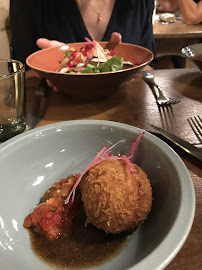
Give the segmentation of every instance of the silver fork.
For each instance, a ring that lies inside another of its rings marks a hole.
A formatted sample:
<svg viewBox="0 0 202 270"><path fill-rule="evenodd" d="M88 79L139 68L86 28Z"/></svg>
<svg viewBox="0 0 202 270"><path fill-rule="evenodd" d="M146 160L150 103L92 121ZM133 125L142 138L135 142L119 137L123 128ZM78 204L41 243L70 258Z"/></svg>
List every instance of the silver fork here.
<svg viewBox="0 0 202 270"><path fill-rule="evenodd" d="M198 139L201 144L202 142L202 118L199 116L193 116L195 117L191 117L187 118L187 120L190 126Z"/></svg>
<svg viewBox="0 0 202 270"><path fill-rule="evenodd" d="M144 81L148 83L150 85L151 85L155 86L158 90L159 94L158 97L156 94L155 97L156 101L159 106L174 104L176 104L181 101L177 98L170 98L164 95L162 89L154 80L154 76L150 73L144 73L142 77Z"/></svg>

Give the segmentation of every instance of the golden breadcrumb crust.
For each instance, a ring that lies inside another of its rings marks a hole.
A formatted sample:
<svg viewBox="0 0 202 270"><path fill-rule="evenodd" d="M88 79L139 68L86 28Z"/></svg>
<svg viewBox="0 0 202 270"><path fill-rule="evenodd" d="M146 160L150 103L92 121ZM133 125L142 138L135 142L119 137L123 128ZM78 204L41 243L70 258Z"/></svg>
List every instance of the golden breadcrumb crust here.
<svg viewBox="0 0 202 270"><path fill-rule="evenodd" d="M87 218L87 223L90 223L100 229L102 229L107 233L113 233L113 234L132 230L146 219L148 214L150 211L152 203L152 188L145 172L140 167L135 164L133 166L135 173L132 175L128 167L124 161L120 160L106 160L101 162L97 165L91 168L86 176L82 181L81 186L82 198Z"/></svg>

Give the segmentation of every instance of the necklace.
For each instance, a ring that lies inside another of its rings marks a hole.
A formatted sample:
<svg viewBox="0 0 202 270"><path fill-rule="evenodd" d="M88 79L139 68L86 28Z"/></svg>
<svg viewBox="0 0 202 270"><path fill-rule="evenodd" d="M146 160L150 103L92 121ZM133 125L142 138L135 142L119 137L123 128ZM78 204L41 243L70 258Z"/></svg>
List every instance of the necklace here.
<svg viewBox="0 0 202 270"><path fill-rule="evenodd" d="M92 0L89 0L89 4L90 4L92 10L97 14L98 18L97 19L97 23L98 23L103 19L102 16L103 15L101 15L105 5L105 1L103 1L103 5L99 12L92 6L91 1Z"/></svg>

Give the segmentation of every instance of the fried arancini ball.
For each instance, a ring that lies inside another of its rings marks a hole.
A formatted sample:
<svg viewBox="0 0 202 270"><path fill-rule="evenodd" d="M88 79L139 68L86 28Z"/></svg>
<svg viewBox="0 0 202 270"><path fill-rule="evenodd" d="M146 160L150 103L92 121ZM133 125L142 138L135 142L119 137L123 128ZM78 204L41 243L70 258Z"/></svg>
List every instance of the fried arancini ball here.
<svg viewBox="0 0 202 270"><path fill-rule="evenodd" d="M132 165L135 172L132 174L126 163L122 160L104 160L90 169L84 179L82 180L81 185L82 200L84 204L84 207L87 218L86 223L90 223L96 227L103 230L107 233L112 233L114 234L133 230L146 219L151 208L152 202L152 188L145 172L140 167L135 164Z"/></svg>

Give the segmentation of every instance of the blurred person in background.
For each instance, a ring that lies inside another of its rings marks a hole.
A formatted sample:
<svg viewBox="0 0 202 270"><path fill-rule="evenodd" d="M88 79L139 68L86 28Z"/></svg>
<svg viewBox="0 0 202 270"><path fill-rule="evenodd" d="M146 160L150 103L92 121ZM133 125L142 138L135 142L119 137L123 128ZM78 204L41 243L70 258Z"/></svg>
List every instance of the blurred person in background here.
<svg viewBox="0 0 202 270"><path fill-rule="evenodd" d="M186 23L189 25L197 24L202 22L202 0L158 0L159 3L164 11L172 13L177 11L179 9Z"/></svg>
<svg viewBox="0 0 202 270"><path fill-rule="evenodd" d="M189 25L197 24L202 22L202 0L157 0L160 5L160 6L164 12L173 13L179 11L184 19L186 24ZM158 64L155 69L168 68L180 68L184 67L185 63L185 59L183 57L174 55L175 56L164 56L158 59Z"/></svg>

